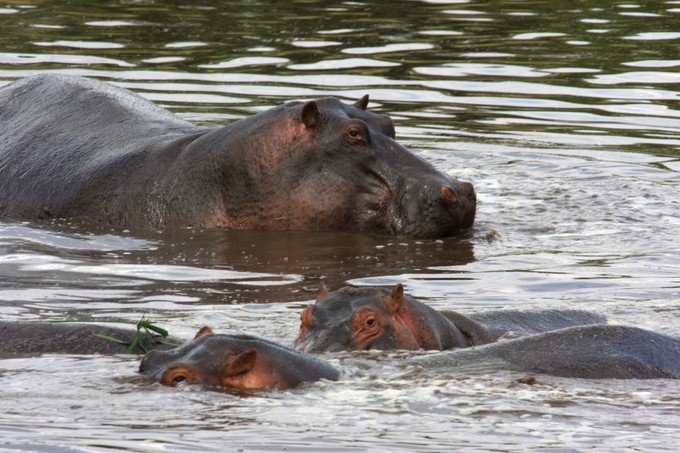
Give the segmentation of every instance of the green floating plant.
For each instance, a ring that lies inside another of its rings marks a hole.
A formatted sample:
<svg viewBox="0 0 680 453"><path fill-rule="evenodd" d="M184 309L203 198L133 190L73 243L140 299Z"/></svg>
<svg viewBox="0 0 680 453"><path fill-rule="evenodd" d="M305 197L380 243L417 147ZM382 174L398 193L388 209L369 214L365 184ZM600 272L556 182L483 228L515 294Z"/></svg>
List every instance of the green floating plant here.
<svg viewBox="0 0 680 453"><path fill-rule="evenodd" d="M95 334L94 335L105 340L128 346L126 353L133 353L138 346L145 353L154 348L158 344L164 344L172 346L178 346L180 345L169 342L157 341L153 338L154 332L164 338L168 336L169 334L167 330L151 323L151 319L146 318L144 314L141 319L135 324L137 329L134 339L130 342L118 339L107 335Z"/></svg>
<svg viewBox="0 0 680 453"><path fill-rule="evenodd" d="M136 322L112 320L102 321L55 320L48 321L58 323L62 322L71 323L102 323L125 324L132 324L136 326L136 333L134 339L130 342L106 335L93 333L93 335L99 338L119 344L128 346L126 353L132 353L138 347L145 353L154 348L160 344L176 347L181 345L174 343L165 341L154 338L154 333L164 338L169 335L167 330L154 324L143 314L142 318Z"/></svg>

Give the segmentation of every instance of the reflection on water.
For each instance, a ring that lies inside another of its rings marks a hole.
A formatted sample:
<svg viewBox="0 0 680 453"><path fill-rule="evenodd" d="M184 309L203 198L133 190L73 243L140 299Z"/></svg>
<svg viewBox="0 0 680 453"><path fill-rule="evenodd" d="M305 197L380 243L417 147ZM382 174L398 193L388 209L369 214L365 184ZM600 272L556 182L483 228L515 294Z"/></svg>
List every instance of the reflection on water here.
<svg viewBox="0 0 680 453"><path fill-rule="evenodd" d="M4 319L138 320L143 314L185 339L206 323L223 332L249 332L289 344L296 335L300 309L314 298L321 280L329 286L406 283L407 291L438 308L468 311L497 308L584 308L604 314L615 320L680 336L680 172L677 52L680 5L676 1L594 2L505 1L235 2L74 1L66 3L41 0L0 4L0 85L46 70L91 76L124 86L196 123L215 126L286 101L331 95L352 101L369 92L373 109L393 116L399 140L449 174L474 183L479 197L478 221L472 233L450 238L422 241L345 232L197 231L140 234L93 225L0 223L0 315ZM522 451L533 449L666 449L678 443L678 385L670 381L602 382L539 377L537 386L517 385L514 372L477 369L438 374L400 366L400 354L367 353L326 356L346 374L339 383L319 383L289 392L267 392L246 397L194 388L170 389L149 385L137 375L135 357L44 357L0 361L0 437L3 448L36 449L71 447L86 451L125 449L224 450L226 445L247 449L379 449L435 451L462 449Z"/></svg>

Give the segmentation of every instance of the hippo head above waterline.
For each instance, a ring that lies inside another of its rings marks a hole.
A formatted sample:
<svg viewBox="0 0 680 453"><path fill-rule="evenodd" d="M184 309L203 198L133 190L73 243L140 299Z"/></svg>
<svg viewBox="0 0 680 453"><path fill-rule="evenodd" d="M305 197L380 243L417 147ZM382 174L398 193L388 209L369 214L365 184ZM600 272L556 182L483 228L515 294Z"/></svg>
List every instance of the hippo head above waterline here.
<svg viewBox="0 0 680 453"><path fill-rule="evenodd" d="M297 349L308 352L381 349L379 350L402 349L410 350L423 349L441 350L471 346L475 342L474 335L466 335L468 328L462 330L451 321L435 310L404 294L404 290L402 284L396 284L393 289L381 288L361 288L345 287L331 293L323 284L321 288L315 304L307 306L301 314L301 322L298 336L293 345ZM479 328L476 324L470 322L470 327Z"/></svg>
<svg viewBox="0 0 680 453"><path fill-rule="evenodd" d="M333 98L283 104L215 129L196 126L122 88L85 78L58 74L42 74L14 82L0 91L0 217L19 219L85 218L106 224L129 228L168 229L185 227L320 230L358 230L385 234L424 238L444 237L473 225L476 209L476 195L472 185L444 174L397 142L393 123L388 116L367 111L368 95L350 105Z"/></svg>
<svg viewBox="0 0 680 453"><path fill-rule="evenodd" d="M293 388L305 382L314 382L321 379L338 380L339 372L329 364L316 358L265 339L243 334L230 335L222 334L214 334L210 328L204 326L193 340L171 350L154 350L147 353L141 360L139 372L148 375L151 381L174 387L181 382L188 384L198 384L244 390L271 389L284 389Z"/></svg>
<svg viewBox="0 0 680 453"><path fill-rule="evenodd" d="M401 283L391 288L359 287L347 287L331 292L322 284L315 303L307 306L301 313L301 321L298 336L293 345L297 349L310 353L374 349L385 350L400 349L411 350L420 349L445 350L484 345L508 337L514 338L577 326L606 324L606 317L592 312L570 309L524 310L494 310L465 314L449 310L438 311L412 297L405 294Z"/></svg>
<svg viewBox="0 0 680 453"><path fill-rule="evenodd" d="M287 111L288 119L284 128L293 136L294 146L282 151L273 159L271 154L261 154L262 180L268 180L278 195L273 195L267 211L268 219L260 219L268 227L277 228L282 220L292 229L355 229L395 235L426 238L446 236L473 225L476 208L476 195L471 183L459 181L442 173L395 141L394 124L388 116L372 113L366 110L368 100L366 96L353 105L347 105L333 98L289 104L281 110ZM262 148L273 148L271 134L264 133ZM271 127L280 129L283 114L275 113ZM250 206L266 203L263 193Z"/></svg>

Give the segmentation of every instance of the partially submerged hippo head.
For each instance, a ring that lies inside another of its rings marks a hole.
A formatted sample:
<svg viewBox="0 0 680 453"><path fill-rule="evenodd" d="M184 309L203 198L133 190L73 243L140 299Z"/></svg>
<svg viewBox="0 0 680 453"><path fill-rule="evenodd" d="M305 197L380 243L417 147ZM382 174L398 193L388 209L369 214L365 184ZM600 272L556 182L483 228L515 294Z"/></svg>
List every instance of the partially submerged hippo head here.
<svg viewBox="0 0 680 453"><path fill-rule="evenodd" d="M334 98L325 98L307 102L290 103L255 116L252 120L259 117L258 129L242 133L248 135L247 153L254 152L248 165L256 167L246 173L232 166L225 179L238 186L243 178L256 175L256 179L243 181L242 185L251 191L243 197L231 197L225 201L228 226L252 226L260 228L363 230L385 234L424 238L442 237L472 226L476 211L476 195L472 184L455 179L439 171L396 141L394 124L388 116L367 111L368 95L351 105L345 104Z"/></svg>
<svg viewBox="0 0 680 453"><path fill-rule="evenodd" d="M301 322L299 334L293 345L298 349L309 352L379 349L383 350L396 349L434 349L439 350L469 346L470 342L465 336L453 323L431 308L405 295L402 284L397 284L392 290L381 288L357 288L345 287L330 294L323 285L315 304L307 306L301 314Z"/></svg>
<svg viewBox="0 0 680 453"><path fill-rule="evenodd" d="M233 335L213 334L209 328L202 328L195 339L177 348L167 351L153 350L145 355L140 364L140 372L149 375L152 381L171 386L184 382L248 390L263 389L282 389L293 388L304 382L313 382L322 379L337 380L339 374L337 370L325 362L292 349L267 340L247 335Z"/></svg>

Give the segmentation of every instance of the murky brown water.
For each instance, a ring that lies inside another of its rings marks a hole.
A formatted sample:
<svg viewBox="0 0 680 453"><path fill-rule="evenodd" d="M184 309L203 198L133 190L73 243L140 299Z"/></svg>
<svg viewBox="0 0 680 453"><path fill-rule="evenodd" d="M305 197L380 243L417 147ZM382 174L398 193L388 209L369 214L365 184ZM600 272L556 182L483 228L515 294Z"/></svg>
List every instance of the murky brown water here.
<svg viewBox="0 0 680 453"><path fill-rule="evenodd" d="M205 323L222 332L248 332L290 344L297 331L299 309L313 299L321 279L331 286L406 283L407 291L436 307L470 312L483 309L561 307L590 309L622 322L680 336L680 141L679 82L680 2L525 2L521 1L229 2L199 1L11 2L0 3L0 85L36 72L55 71L91 76L125 86L196 123L217 125L289 100L333 95L349 101L370 92L373 109L393 115L399 140L443 170L474 183L480 200L476 227L470 234L438 241L418 241L356 233L235 231L188 231L143 235L86 225L47 225L0 222L0 318L5 319L139 319L144 313L176 335L188 337ZM148 385L136 374L137 358L52 356L0 361L0 449L52 451L159 451L292 450L525 451L529 450L672 451L680 440L680 384L673 381L590 381L539 376L536 386L514 384L516 374L495 369L437 374L401 367L398 353L327 356L346 373L341 383L320 383L285 392L263 392L248 397L193 388L171 389Z"/></svg>

